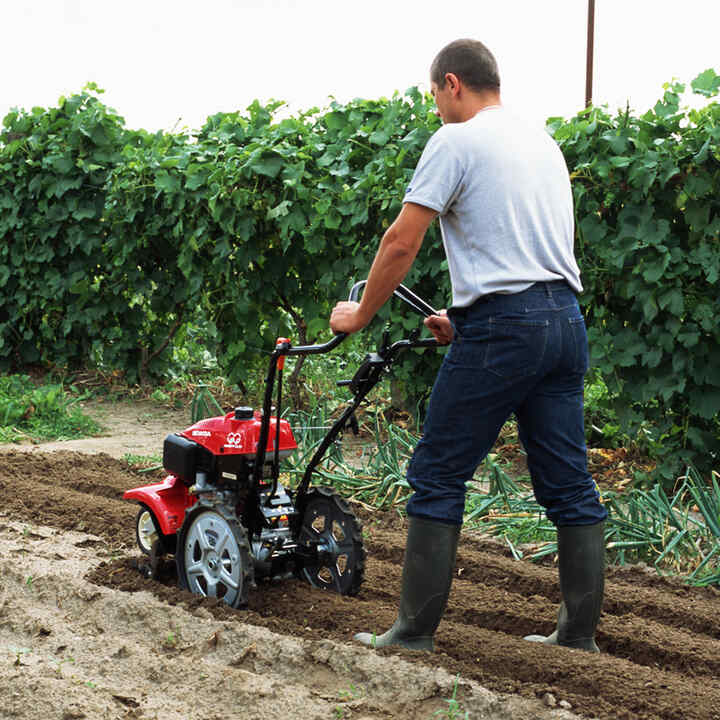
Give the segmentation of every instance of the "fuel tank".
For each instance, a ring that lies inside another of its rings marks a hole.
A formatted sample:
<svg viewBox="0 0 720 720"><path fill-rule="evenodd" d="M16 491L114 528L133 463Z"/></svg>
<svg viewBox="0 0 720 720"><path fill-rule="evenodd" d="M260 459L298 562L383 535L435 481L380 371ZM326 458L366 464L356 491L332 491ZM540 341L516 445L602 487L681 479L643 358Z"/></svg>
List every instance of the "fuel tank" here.
<svg viewBox="0 0 720 720"><path fill-rule="evenodd" d="M202 446L215 456L236 455L251 456L247 459L255 458L260 438L261 413L250 408L240 407L224 416L201 420L179 434L183 437ZM280 459L285 458L298 447L288 422L281 419L279 441ZM277 418L271 416L266 451L266 461L271 461L274 453L277 434Z"/></svg>

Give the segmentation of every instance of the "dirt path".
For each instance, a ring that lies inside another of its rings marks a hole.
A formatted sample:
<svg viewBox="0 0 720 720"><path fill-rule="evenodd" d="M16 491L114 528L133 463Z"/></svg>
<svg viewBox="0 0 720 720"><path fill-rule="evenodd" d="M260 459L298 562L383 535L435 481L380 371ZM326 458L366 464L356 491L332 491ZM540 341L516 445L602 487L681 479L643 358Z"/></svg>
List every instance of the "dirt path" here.
<svg viewBox="0 0 720 720"><path fill-rule="evenodd" d="M109 455L14 450L0 455L0 686L6 699L0 716L16 718L369 718L431 718L437 710L445 711L458 674L457 699L470 718L533 718L574 717L716 720L720 717L720 591L692 589L656 578L639 569L610 571L598 642L605 652L599 656L527 643L522 634L551 631L558 598L555 569L511 560L496 544L463 533L449 609L438 633L436 655L384 650L378 653L354 645L351 634L360 629L383 631L395 618L405 532L397 516L376 514L364 517L368 559L365 583L357 599L345 598L313 589L297 580L261 585L250 593L250 609L238 612L178 591L173 563L164 563L159 581L145 579L133 568L135 507L121 500L123 490L145 481ZM47 699L49 711L31 702L38 694Z"/></svg>
<svg viewBox="0 0 720 720"><path fill-rule="evenodd" d="M15 444L11 445L0 445L0 452L15 450L30 452L46 452L60 450L74 450L86 453L104 453L116 458L122 458L126 455L158 456L162 454L163 441L167 434L181 430L190 425L189 413L187 409L175 410L163 407L154 402L146 400L115 402L108 400L92 400L80 404L81 409L102 425L103 429L101 436L56 442Z"/></svg>

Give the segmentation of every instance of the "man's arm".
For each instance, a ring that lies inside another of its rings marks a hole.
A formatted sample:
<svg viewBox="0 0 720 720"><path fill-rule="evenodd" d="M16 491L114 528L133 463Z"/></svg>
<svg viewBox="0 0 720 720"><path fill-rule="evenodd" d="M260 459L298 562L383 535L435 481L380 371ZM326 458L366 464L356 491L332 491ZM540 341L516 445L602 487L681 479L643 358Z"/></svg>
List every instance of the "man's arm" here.
<svg viewBox="0 0 720 720"><path fill-rule="evenodd" d="M339 302L331 313L330 326L335 333L354 333L365 327L398 287L411 267L422 244L426 231L438 213L433 209L410 202L405 204L396 219L384 234L370 271L365 289L360 303L348 302Z"/></svg>

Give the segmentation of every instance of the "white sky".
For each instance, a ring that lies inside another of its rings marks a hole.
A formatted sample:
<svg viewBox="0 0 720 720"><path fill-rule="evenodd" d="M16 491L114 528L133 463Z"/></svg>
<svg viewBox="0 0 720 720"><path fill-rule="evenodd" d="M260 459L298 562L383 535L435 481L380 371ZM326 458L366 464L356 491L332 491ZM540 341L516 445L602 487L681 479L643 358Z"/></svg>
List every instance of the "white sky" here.
<svg viewBox="0 0 720 720"><path fill-rule="evenodd" d="M376 98L416 85L428 90L428 67L437 50L458 36L480 38L496 55L500 67L504 103L540 122L553 115L571 115L584 105L587 0L347 0L49 0L0 0L0 119L10 108L55 105L59 96L77 92L90 79L106 90L104 101L125 117L128 127L152 130L200 126L209 114L246 108L255 98L287 100L292 111L327 105L330 95L343 102L355 97ZM631 107L642 111L655 104L663 83L676 77L687 83L709 66L720 72L720 2L715 0L596 0L594 103L608 103L613 110L630 100Z"/></svg>

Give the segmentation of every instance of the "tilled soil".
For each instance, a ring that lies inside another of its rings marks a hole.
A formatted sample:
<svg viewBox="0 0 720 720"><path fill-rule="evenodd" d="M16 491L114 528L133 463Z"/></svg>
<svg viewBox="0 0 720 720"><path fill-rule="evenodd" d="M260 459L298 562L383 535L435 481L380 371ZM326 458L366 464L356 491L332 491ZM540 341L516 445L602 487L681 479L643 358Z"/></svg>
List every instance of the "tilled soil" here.
<svg viewBox="0 0 720 720"><path fill-rule="evenodd" d="M332 657L377 658L394 666L409 662L410 671L399 683L410 686L429 672L447 672L469 685L458 696L473 717L569 717L555 706L586 717L720 720L720 590L689 588L638 569L608 569L604 609L597 638L603 653L596 655L523 641L523 634L552 632L559 597L555 567L512 560L497 543L466 532L462 535L453 587L446 615L436 636L436 654L385 649L376 652L355 646L351 636L358 630L383 632L395 619L405 537L404 523L394 514L364 513L364 535L368 558L365 581L358 597L347 598L314 589L296 580L261 584L250 593L249 610L235 610L179 591L172 561L162 563L159 580L149 580L138 573L134 537L135 506L121 500L124 489L145 483L149 477L132 473L125 464L109 456L64 452L0 453L0 512L13 521L85 535L77 544L96 559L87 563L86 586L108 588L131 603L140 590L151 594L154 607L192 613L223 623L224 634L242 633L244 627L260 627L301 642L335 641ZM328 705L326 717L432 717L426 697L369 701L369 693L364 704ZM478 686L518 699L527 698L531 705L512 705L478 700ZM262 673L265 661L255 651L239 662L238 668ZM131 717L144 717L140 701L134 701ZM316 671L310 666L307 685L314 683ZM357 670L369 686L369 670ZM424 715L408 710L422 707Z"/></svg>

